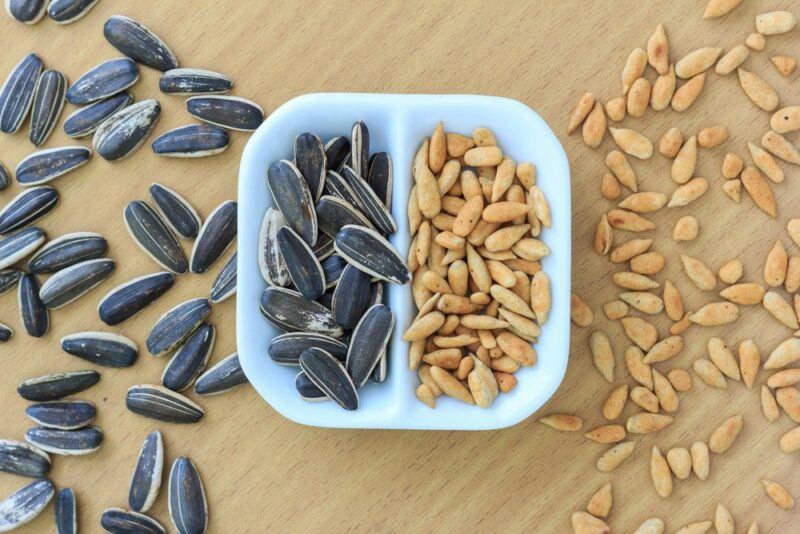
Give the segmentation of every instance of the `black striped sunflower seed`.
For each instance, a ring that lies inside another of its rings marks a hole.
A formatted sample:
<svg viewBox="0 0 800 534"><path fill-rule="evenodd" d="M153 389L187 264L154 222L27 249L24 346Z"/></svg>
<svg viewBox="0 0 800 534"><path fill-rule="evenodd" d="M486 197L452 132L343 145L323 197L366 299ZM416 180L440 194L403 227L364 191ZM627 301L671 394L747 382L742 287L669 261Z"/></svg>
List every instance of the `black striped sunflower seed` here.
<svg viewBox="0 0 800 534"><path fill-rule="evenodd" d="M177 68L164 72L161 76L159 82L159 87L162 92L171 94L182 95L227 93L232 89L233 85L231 78L223 74L207 70L191 68Z"/></svg>
<svg viewBox="0 0 800 534"><path fill-rule="evenodd" d="M161 316L154 325L147 337L146 344L148 351L155 356L159 356L168 353L182 343L208 316L211 310L210 302L204 298L195 298L184 302L176 306Z"/></svg>
<svg viewBox="0 0 800 534"><path fill-rule="evenodd" d="M24 158L17 166L15 171L17 182L24 186L31 186L43 184L68 173L88 163L91 155L91 149L79 146L64 146L37 151Z"/></svg>
<svg viewBox="0 0 800 534"><path fill-rule="evenodd" d="M301 355L299 361L301 369L316 386L343 408L347 410L354 410L358 408L359 401L356 386L343 365L334 356L322 349L312 347L304 351Z"/></svg>
<svg viewBox="0 0 800 534"><path fill-rule="evenodd" d="M20 22L30 25L34 24L42 18L46 9L47 0L5 0L5 7L8 14L13 18Z"/></svg>
<svg viewBox="0 0 800 534"><path fill-rule="evenodd" d="M335 239L335 250L349 262L361 270L370 274L382 280L402 285L410 280L410 273L402 258L395 248L382 236L375 231L361 226L347 225L340 230Z"/></svg>
<svg viewBox="0 0 800 534"><path fill-rule="evenodd" d="M325 334L337 338L343 336L343 330L333 320L331 311L318 302L306 300L300 293L293 290L275 286L270 286L262 293L260 309L265 319L276 327L284 331L301 331Z"/></svg>
<svg viewBox="0 0 800 534"><path fill-rule="evenodd" d="M165 387L174 391L181 391L191 386L195 380L204 370L213 349L215 337L215 328L208 324L203 324L193 332L177 350L165 367L162 375L161 382Z"/></svg>
<svg viewBox="0 0 800 534"><path fill-rule="evenodd" d="M208 519L208 505L202 481L196 466L189 458L179 457L174 461L170 470L168 485L168 506L170 518L179 534L200 534L206 532Z"/></svg>
<svg viewBox="0 0 800 534"><path fill-rule="evenodd" d="M98 306L98 313L100 318L106 325L113 326L119 324L135 315L160 297L174 285L175 276L172 272L162 271L135 278L114 288L103 297Z"/></svg>
<svg viewBox="0 0 800 534"><path fill-rule="evenodd" d="M101 514L100 525L106 531L115 534L165 534L166 530L156 519L141 513L126 510L119 508L108 508Z"/></svg>
<svg viewBox="0 0 800 534"><path fill-rule="evenodd" d="M0 531L7 531L15 529L37 517L46 507L54 495L55 489L52 483L46 479L39 479L22 487L0 502Z"/></svg>
<svg viewBox="0 0 800 534"><path fill-rule="evenodd" d="M37 227L30 227L18 231L5 237L0 237L0 269L5 269L36 251L45 241L46 237L43 231ZM10 287L6 286L6 290Z"/></svg>
<svg viewBox="0 0 800 534"><path fill-rule="evenodd" d="M133 100L133 96L128 92L122 92L105 99L77 109L65 118L63 127L66 134L71 138L82 138L91 135L99 126L105 120L130 104Z"/></svg>
<svg viewBox="0 0 800 534"><path fill-rule="evenodd" d="M222 128L243 131L253 131L264 121L264 114L262 108L254 102L240 97L216 95L190 97L186 102L188 112L193 116L205 122Z"/></svg>
<svg viewBox="0 0 800 534"><path fill-rule="evenodd" d="M92 453L99 449L103 440L103 434L100 428L90 426L74 430L64 430L41 427L35 427L28 430L25 435L26 441L52 454L71 456L83 455Z"/></svg>
<svg viewBox="0 0 800 534"><path fill-rule="evenodd" d="M387 353L386 348L382 353L369 378L369 380L375 383L383 383L385 380L388 368L388 364Z"/></svg>
<svg viewBox="0 0 800 534"><path fill-rule="evenodd" d="M321 389L314 384L305 372L302 371L296 375L294 383L297 391L302 399L311 402L327 401L331 399Z"/></svg>
<svg viewBox="0 0 800 534"><path fill-rule="evenodd" d="M42 427L64 430L75 430L87 426L93 421L97 410L92 402L80 400L72 400L70 401L52 401L34 404L27 407L25 413L34 422Z"/></svg>
<svg viewBox="0 0 800 534"><path fill-rule="evenodd" d="M340 340L321 334L302 332L291 332L276 336L269 342L268 353L273 362L281 365L298 366L301 353L309 348L314 347L322 349L335 357L343 363L347 357L348 346Z"/></svg>
<svg viewBox="0 0 800 534"><path fill-rule="evenodd" d="M354 123L351 132L351 151L350 166L358 176L366 176L368 169L370 139L369 130L364 122L359 121Z"/></svg>
<svg viewBox="0 0 800 534"><path fill-rule="evenodd" d="M326 166L327 170L332 170L338 173L349 157L350 153L350 143L348 139L341 136L330 138L324 147L326 156Z"/></svg>
<svg viewBox="0 0 800 534"><path fill-rule="evenodd" d="M7 234L31 224L47 214L55 208L59 200L59 196L56 190L48 186L40 186L24 190L0 209L0 234Z"/></svg>
<svg viewBox="0 0 800 534"><path fill-rule="evenodd" d="M385 152L378 152L371 157L368 174L366 178L369 185L383 203L387 209L391 210L392 202L393 172L391 156Z"/></svg>
<svg viewBox="0 0 800 534"><path fill-rule="evenodd" d="M338 172L328 171L326 176L324 193L326 195L335 197L343 200L354 207L358 206L359 199L346 179Z"/></svg>
<svg viewBox="0 0 800 534"><path fill-rule="evenodd" d="M87 260L103 257L107 250L108 246L106 239L99 234L91 232L74 232L48 242L31 257L28 262L28 269L35 274L49 274Z"/></svg>
<svg viewBox="0 0 800 534"><path fill-rule="evenodd" d="M152 385L135 385L130 388L126 395L126 406L130 411L139 415L164 422L182 424L197 423L205 414L201 407L181 394L160 386Z"/></svg>
<svg viewBox="0 0 800 534"><path fill-rule="evenodd" d="M194 239L197 235L202 225L201 218L195 209L188 200L173 190L160 184L155 183L150 186L149 191L155 203L157 209L169 227L182 239Z"/></svg>
<svg viewBox="0 0 800 534"><path fill-rule="evenodd" d="M393 234L397 228L396 224L391 214L384 203L383 199L379 197L369 184L351 168L346 165L343 170L343 175L348 182L356 196L358 205L362 211L374 224L376 228L385 234Z"/></svg>
<svg viewBox="0 0 800 534"><path fill-rule="evenodd" d="M156 430L147 435L140 450L130 483L128 498L128 504L132 511L143 513L150 509L157 498L161 484L164 459L164 453L163 440L160 432Z"/></svg>
<svg viewBox="0 0 800 534"><path fill-rule="evenodd" d="M13 330L10 326L0 323L0 343L7 342L13 335Z"/></svg>
<svg viewBox="0 0 800 534"><path fill-rule="evenodd" d="M37 447L24 442L14 440L0 439L0 471L17 475L22 476L37 478L45 476L50 469L51 463L49 455Z"/></svg>
<svg viewBox="0 0 800 534"><path fill-rule="evenodd" d="M71 104L82 105L102 100L127 89L136 83L139 78L139 70L135 62L128 58L114 58L100 63L83 74L67 89L66 98Z"/></svg>
<svg viewBox="0 0 800 534"><path fill-rule="evenodd" d="M54 516L55 515L56 534L78 534L77 507L77 503L74 491L70 488L64 488L59 490L56 496Z"/></svg>
<svg viewBox="0 0 800 534"><path fill-rule="evenodd" d="M62 350L67 353L81 358L94 364L108 367L119 368L132 366L136 361L138 354L138 348L132 340L118 334L107 332L80 332L63 337L60 342Z"/></svg>
<svg viewBox="0 0 800 534"><path fill-rule="evenodd" d="M56 400L85 390L96 384L100 379L100 374L93 370L81 370L40 376L24 380L17 388L18 394L23 398L30 401L39 402Z"/></svg>
<svg viewBox="0 0 800 534"><path fill-rule="evenodd" d="M11 181L11 176L7 168L0 161L0 191L1 191L7 188Z"/></svg>
<svg viewBox="0 0 800 534"><path fill-rule="evenodd" d="M36 54L31 53L26 56L16 65L7 78L0 92L0 130L4 133L14 133L18 131L27 116L31 106L37 81L42 70L42 61Z"/></svg>
<svg viewBox="0 0 800 534"><path fill-rule="evenodd" d="M66 77L59 71L47 69L39 76L34 94L29 130L29 139L35 146L39 146L47 140L59 118L64 105L67 82Z"/></svg>
<svg viewBox="0 0 800 534"><path fill-rule="evenodd" d="M104 26L103 33L108 42L129 58L155 69L162 71L167 71L178 67L178 61L175 56L163 41L150 30L132 19L120 15L116 15L109 18Z"/></svg>
<svg viewBox="0 0 800 534"><path fill-rule="evenodd" d="M267 172L267 183L276 206L283 216L285 223L302 237L305 242L312 246L316 244L317 234L317 218L314 206L314 200L308 185L297 167L292 163L286 160L281 160L270 165Z"/></svg>
<svg viewBox="0 0 800 534"><path fill-rule="evenodd" d="M220 394L231 390L239 386L248 382L240 364L238 353L233 353L220 361L202 374L196 381L194 385L194 392L199 395L206 396Z"/></svg>
<svg viewBox="0 0 800 534"><path fill-rule="evenodd" d="M136 200L129 203L124 210L124 219L129 233L136 244L160 266L174 273L179 274L185 273L188 268L188 262L178 241L159 214L145 202L141 200Z"/></svg>
<svg viewBox="0 0 800 534"><path fill-rule="evenodd" d="M361 271L349 263L343 270L336 286L331 303L334 321L345 329L353 329L368 307L371 293L371 276Z"/></svg>
<svg viewBox="0 0 800 534"><path fill-rule="evenodd" d="M369 306L370 307L376 304L383 304L383 291L384 293L383 283L379 281L374 281L372 285L370 297Z"/></svg>
<svg viewBox="0 0 800 534"><path fill-rule="evenodd" d="M324 186L326 170L326 156L324 147L319 137L310 133L303 133L296 137L294 145L294 161L296 166L304 178L316 203L322 194Z"/></svg>
<svg viewBox="0 0 800 534"><path fill-rule="evenodd" d="M288 271L281 255L277 239L277 231L286 224L280 211L274 208L268 208L263 218L258 237L258 262L261 275L270 286L287 286L290 281Z"/></svg>
<svg viewBox="0 0 800 534"><path fill-rule="evenodd" d="M326 290L335 287L347 263L342 257L337 254L333 254L321 262L322 267L325 275L326 285Z"/></svg>
<svg viewBox="0 0 800 534"><path fill-rule="evenodd" d="M100 124L93 134L92 145L99 155L108 161L119 161L128 157L138 150L148 137L154 128L161 112L160 104L155 100L151 99L138 102L128 106L119 111Z"/></svg>
<svg viewBox="0 0 800 534"><path fill-rule="evenodd" d="M321 297L317 299L316 303L317 302L329 310L332 310L332 302L333 294L335 291L335 287L327 290Z"/></svg>
<svg viewBox="0 0 800 534"><path fill-rule="evenodd" d="M96 5L99 0L51 0L48 6L47 11L49 18L57 24L64 25L69 24L78 20L84 16Z"/></svg>
<svg viewBox="0 0 800 534"><path fill-rule="evenodd" d="M233 243L237 235L237 202L229 200L223 202L212 211L201 228L194 243L189 263L190 271L194 273L202 273L207 271L225 252Z"/></svg>
<svg viewBox="0 0 800 534"><path fill-rule="evenodd" d="M283 227L278 232L277 237L283 258L288 270L291 279L296 289L308 300L314 300L323 294L326 286L324 272L320 263L312 250L298 234L288 227Z"/></svg>
<svg viewBox="0 0 800 534"><path fill-rule="evenodd" d="M40 298L47 308L56 309L64 306L78 299L96 287L112 274L115 268L114 260L106 258L99 258L85 261L63 269L49 277L42 286L39 293Z"/></svg>
<svg viewBox="0 0 800 534"><path fill-rule="evenodd" d="M371 222L354 206L341 198L334 196L325 195L320 200L316 207L316 211L320 230L330 237L335 237L344 226L351 225L363 226L369 228L374 228Z"/></svg>
<svg viewBox="0 0 800 534"><path fill-rule="evenodd" d="M173 129L163 134L153 141L151 147L155 154L163 156L186 158L192 158L210 156L224 151L228 148L229 137L225 129L209 124L190 124Z"/></svg>
<svg viewBox="0 0 800 534"><path fill-rule="evenodd" d="M312 249L316 257L321 261L329 257L334 253L333 238L325 233L319 234L316 242Z"/></svg>
<svg viewBox="0 0 800 534"><path fill-rule="evenodd" d="M346 368L357 388L362 386L369 377L381 357L385 352L388 341L394 327L394 318L390 308L378 303L367 310L352 332L351 339L346 361Z"/></svg>
<svg viewBox="0 0 800 534"><path fill-rule="evenodd" d="M42 301L40 297L40 284L35 274L27 273L21 277L18 287L18 304L21 321L28 335L32 337L43 337L49 329L49 313L48 309Z"/></svg>
<svg viewBox="0 0 800 534"><path fill-rule="evenodd" d="M8 292L17 284L23 273L22 270L15 268L8 268L0 270L0 294Z"/></svg>
<svg viewBox="0 0 800 534"><path fill-rule="evenodd" d="M212 284L210 295L210 299L212 303L220 303L236 293L237 285L237 252L234 252L219 272Z"/></svg>

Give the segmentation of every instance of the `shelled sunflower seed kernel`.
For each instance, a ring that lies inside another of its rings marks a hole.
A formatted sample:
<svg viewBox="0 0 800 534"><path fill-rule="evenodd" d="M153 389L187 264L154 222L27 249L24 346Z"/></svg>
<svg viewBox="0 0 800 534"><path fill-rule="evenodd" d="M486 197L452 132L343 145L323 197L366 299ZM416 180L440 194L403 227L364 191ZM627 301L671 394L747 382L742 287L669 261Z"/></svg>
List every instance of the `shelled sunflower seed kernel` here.
<svg viewBox="0 0 800 534"><path fill-rule="evenodd" d="M550 209L542 190L536 186L535 169L532 163L518 164L502 152L493 133L486 128L476 128L470 136L445 132L443 123L439 123L431 136L423 141L414 158L412 173L415 183L409 196L408 217L412 241L408 256L408 267L413 272L411 292L419 313L402 337L409 342L409 368L417 371L422 382L416 391L417 398L431 408L435 407L435 397L443 393L458 400L484 408L489 407L500 392L508 392L516 386L515 372L522 366L534 366L537 356L533 347L547 318L551 305L549 277L541 270L540 260L551 252L546 244L538 239L543 227L551 227Z"/></svg>

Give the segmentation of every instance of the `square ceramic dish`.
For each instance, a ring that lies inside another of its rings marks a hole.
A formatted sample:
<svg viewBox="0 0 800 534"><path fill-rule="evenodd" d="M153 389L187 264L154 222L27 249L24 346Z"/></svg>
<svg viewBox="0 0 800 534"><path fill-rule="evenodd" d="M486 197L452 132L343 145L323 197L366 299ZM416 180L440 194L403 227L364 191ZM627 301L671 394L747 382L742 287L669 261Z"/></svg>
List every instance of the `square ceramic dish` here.
<svg viewBox="0 0 800 534"><path fill-rule="evenodd" d="M272 113L253 135L244 150L239 176L237 338L240 361L248 379L269 404L285 417L299 423L321 427L464 430L496 429L512 425L531 415L553 395L564 376L568 360L571 251L571 207L569 165L563 148L544 120L521 102L498 97L458 95L308 94L291 100ZM438 121L443 121L447 131L469 134L476 126L486 126L494 132L503 151L518 162L533 161L537 169L537 182L549 199L554 227L541 233L552 254L541 262L551 281L553 307L536 346L538 361L535 366L518 370L518 386L508 394L501 394L487 410L439 396L435 411L416 400L417 374L408 370L408 344L400 339L416 313L409 286L385 285L385 302L394 312L396 324L389 346L388 374L383 384L368 383L359 390L359 410L347 412L332 402L310 403L301 399L294 388L294 377L300 369L276 365L265 353L270 340L280 332L265 321L259 311L260 298L266 286L257 264L257 238L263 215L272 202L266 183L266 170L271 162L292 156L294 137L308 130L326 140L335 135L349 136L354 121L365 121L370 131L370 152L387 151L392 157L394 178L392 212L399 229L390 239L404 257L410 242L406 206L412 182L410 167L419 143L432 132Z"/></svg>

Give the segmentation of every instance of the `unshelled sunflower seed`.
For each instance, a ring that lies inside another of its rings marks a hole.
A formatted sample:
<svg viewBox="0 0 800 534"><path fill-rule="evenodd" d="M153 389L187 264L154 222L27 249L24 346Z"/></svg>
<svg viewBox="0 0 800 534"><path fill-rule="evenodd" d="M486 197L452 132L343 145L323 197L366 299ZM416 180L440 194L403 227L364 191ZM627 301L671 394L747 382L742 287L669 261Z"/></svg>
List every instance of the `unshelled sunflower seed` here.
<svg viewBox="0 0 800 534"><path fill-rule="evenodd" d="M355 201L364 214L368 217L378 230L385 234L393 234L396 230L396 224L391 214L383 201L372 188L365 179L356 174L349 166L345 165L342 172L342 175L349 185L355 197Z"/></svg>
<svg viewBox="0 0 800 534"><path fill-rule="evenodd" d="M84 16L97 4L99 0L53 0L48 4L47 11L48 16L54 23L62 25L69 24L78 20Z"/></svg>
<svg viewBox="0 0 800 534"><path fill-rule="evenodd" d="M99 449L103 440L103 433L99 428L90 426L74 430L64 430L42 427L30 428L25 435L25 440L49 453L68 456L83 455L92 453Z"/></svg>
<svg viewBox="0 0 800 534"><path fill-rule="evenodd" d="M347 264L343 269L333 295L331 308L335 322L344 328L349 329L354 328L368 307L371 291L371 279L370 275L359 270L352 265Z"/></svg>
<svg viewBox="0 0 800 534"><path fill-rule="evenodd" d="M189 458L179 457L174 461L170 470L168 484L168 507L171 520L177 531L181 534L200 534L206 531L208 519L208 505L201 477L195 465Z"/></svg>
<svg viewBox="0 0 800 534"><path fill-rule="evenodd" d="M80 332L63 337L60 342L63 351L95 364L110 367L129 367L135 363L138 353L138 348L134 342L124 336L107 332Z"/></svg>
<svg viewBox="0 0 800 534"><path fill-rule="evenodd" d="M122 109L111 116L99 125L93 134L92 145L99 155L108 161L120 161L128 157L138 150L146 140L154 128L161 112L160 104L155 100L151 99L137 102Z"/></svg>
<svg viewBox="0 0 800 534"><path fill-rule="evenodd" d="M48 186L38 186L24 190L6 204L0 211L0 234L8 234L31 224L52 211L58 204L59 196L56 190Z"/></svg>
<svg viewBox="0 0 800 534"><path fill-rule="evenodd" d="M194 388L195 393L203 396L220 394L231 390L239 386L248 382L247 378L242 370L237 353L233 353L223 359L206 371L195 381Z"/></svg>
<svg viewBox="0 0 800 534"><path fill-rule="evenodd" d="M107 250L107 241L99 234L91 232L77 232L67 234L49 242L32 256L28 262L28 269L34 274L46 274L53 273L81 262L102 257Z"/></svg>
<svg viewBox="0 0 800 534"><path fill-rule="evenodd" d="M58 491L56 496L54 517L57 534L78 534L77 504L76 497L74 491L70 488L63 488Z"/></svg>
<svg viewBox="0 0 800 534"><path fill-rule="evenodd" d="M144 514L132 511L127 511L120 508L107 508L102 514L100 520L100 524L103 529L108 532L121 534L129 532L135 532L141 534L164 534L167 532L158 521Z"/></svg>
<svg viewBox="0 0 800 534"><path fill-rule="evenodd" d="M32 337L42 337L48 332L50 324L48 309L40 298L40 284L35 274L27 273L21 277L18 287L18 304L21 321L27 333Z"/></svg>
<svg viewBox="0 0 800 534"><path fill-rule="evenodd" d="M157 321L147 336L146 345L149 352L155 356L159 356L168 353L182 343L207 318L211 311L210 302L204 298L194 298L179 304L162 315Z"/></svg>
<svg viewBox="0 0 800 534"><path fill-rule="evenodd" d="M215 278L210 291L210 298L213 303L218 303L224 301L235 293L237 288L237 254L235 251L224 265Z"/></svg>
<svg viewBox="0 0 800 534"><path fill-rule="evenodd" d="M232 244L236 237L237 229L237 202L228 200L217 206L208 217L201 228L195 241L189 263L190 270L194 273L202 273L208 270L224 253ZM280 230L278 236L280 240Z"/></svg>
<svg viewBox="0 0 800 534"><path fill-rule="evenodd" d="M102 100L125 90L137 82L139 77L139 69L131 59L125 58L114 58L97 65L78 78L66 91L66 99L71 103L77 105L87 104Z"/></svg>
<svg viewBox="0 0 800 534"><path fill-rule="evenodd" d="M35 90L32 106L29 133L29 139L35 146L39 146L47 140L61 113L64 104L67 81L63 74L55 70L47 69L39 77Z"/></svg>
<svg viewBox="0 0 800 534"><path fill-rule="evenodd" d="M139 247L149 255L159 265L175 273L183 273L187 271L188 265L179 243L159 214L143 201L136 200L129 203L124 210L124 219L129 233Z"/></svg>
<svg viewBox="0 0 800 534"><path fill-rule="evenodd" d="M100 374L93 370L74 371L41 376L24 380L17 388L18 394L23 398L30 401L40 402L57 400L69 395L83 391L96 384L100 379Z"/></svg>
<svg viewBox="0 0 800 534"><path fill-rule="evenodd" d="M288 227L281 227L277 233L277 237L282 256L286 265L291 279L296 289L308 300L314 300L318 298L325 292L326 284L324 272L320 263L310 247L298 234Z"/></svg>
<svg viewBox="0 0 800 534"><path fill-rule="evenodd" d="M46 0L7 0L5 3L6 12L13 18L18 21L30 25L37 23L45 14L47 4Z"/></svg>
<svg viewBox="0 0 800 534"><path fill-rule="evenodd" d="M267 174L267 182L274 201L288 226L300 235L306 243L313 247L317 238L317 217L314 208L314 199L304 178L296 166L287 160L281 160L270 165Z"/></svg>
<svg viewBox="0 0 800 534"><path fill-rule="evenodd" d="M350 345L346 359L346 369L356 388L361 387L366 381L385 349L394 326L394 318L389 308L381 304L376 304L365 313L352 332Z"/></svg>
<svg viewBox="0 0 800 534"><path fill-rule="evenodd" d="M397 251L388 241L375 231L364 227L352 225L345 225L336 236L334 245L337 252L349 262L365 272L384 280L401 285L406 283L411 279L411 274Z"/></svg>
<svg viewBox="0 0 800 534"><path fill-rule="evenodd" d="M114 15L107 20L104 26L103 33L108 42L125 55L135 61L161 71L167 71L178 67L178 61L175 56L163 41L150 30L132 19L119 15Z"/></svg>
<svg viewBox="0 0 800 534"><path fill-rule="evenodd" d="M14 133L18 131L28 114L33 100L36 84L42 70L42 60L34 53L30 53L23 58L14 68L6 79L0 91L0 130L4 133Z"/></svg>
<svg viewBox="0 0 800 534"><path fill-rule="evenodd" d="M165 367L162 374L161 381L165 387L174 391L181 391L191 386L204 369L213 349L216 331L213 325L202 324L189 336L177 350Z"/></svg>
<svg viewBox="0 0 800 534"><path fill-rule="evenodd" d="M172 273L164 271L141 276L120 285L108 292L100 301L98 305L98 312L101 320L110 326L118 324L135 315L162 295L173 285L175 277Z"/></svg>
<svg viewBox="0 0 800 534"><path fill-rule="evenodd" d="M325 178L327 167L325 149L319 137L307 132L299 135L295 138L294 149L294 162L303 177L308 185L310 191L314 201L318 201L323 191L325 184Z"/></svg>
<svg viewBox="0 0 800 534"><path fill-rule="evenodd" d="M343 408L347 410L354 410L358 408L359 400L356 386L343 365L334 356L322 349L313 347L304 350L299 359L300 367L309 379L321 390Z"/></svg>
<svg viewBox="0 0 800 534"><path fill-rule="evenodd" d="M314 384L305 372L302 371L296 375L294 383L295 388L302 399L308 402L319 402L331 400L326 394L326 393Z"/></svg>
<svg viewBox="0 0 800 534"><path fill-rule="evenodd" d="M232 89L233 85L231 78L223 74L207 70L192 68L176 68L165 71L160 77L159 82L159 87L162 92L179 95L210 94L227 93Z"/></svg>
<svg viewBox="0 0 800 534"><path fill-rule="evenodd" d="M13 329L7 325L0 323L0 343L7 342L13 335Z"/></svg>
<svg viewBox="0 0 800 534"><path fill-rule="evenodd" d="M240 97L216 95L190 97L187 101L187 110L193 116L205 122L222 128L245 131L255 130L264 120L263 109L254 102Z"/></svg>
<svg viewBox="0 0 800 534"><path fill-rule="evenodd" d="M202 408L181 394L157 385L135 385L128 389L125 400L126 406L131 412L153 419L170 423L188 424L197 422L205 415Z"/></svg>
<svg viewBox="0 0 800 534"><path fill-rule="evenodd" d="M336 337L340 337L344 334L342 328L334 322L331 310L315 301L309 301L296 291L276 286L270 286L262 293L260 310L265 319L276 327L284 331L307 331Z"/></svg>
<svg viewBox="0 0 800 534"><path fill-rule="evenodd" d="M107 258L100 258L81 262L61 270L51 276L41 287L39 294L40 299L47 308L56 309L66 305L78 299L93 289L111 275L115 268L115 262Z"/></svg>
<svg viewBox="0 0 800 534"><path fill-rule="evenodd" d="M130 104L133 100L133 96L128 92L121 92L107 98L77 109L65 118L63 127L66 134L72 138L82 138L93 134L102 122Z"/></svg>
<svg viewBox="0 0 800 534"><path fill-rule="evenodd" d="M0 471L17 475L37 478L45 476L50 469L51 463L49 455L37 447L25 442L13 440L0 439Z"/></svg>
<svg viewBox="0 0 800 534"><path fill-rule="evenodd" d="M93 403L88 401L70 400L68 401L51 401L34 404L27 407L25 413L34 422L42 427L64 430L75 430L86 426L92 422L96 414L96 409Z"/></svg>
<svg viewBox="0 0 800 534"><path fill-rule="evenodd" d="M154 153L158 155L181 158L192 158L210 156L227 150L229 140L227 131L220 127L209 124L190 124L175 128L164 133L154 140L151 146Z"/></svg>
<svg viewBox="0 0 800 534"><path fill-rule="evenodd" d="M326 157L326 166L329 171L339 172L344 164L347 162L350 156L350 141L345 137L337 136L329 139L324 146Z"/></svg>
<svg viewBox="0 0 800 534"><path fill-rule="evenodd" d="M282 286L288 285L290 280L288 271L281 255L277 240L277 232L285 223L283 216L276 208L269 208L265 214L260 228L258 242L258 262L261 275L269 285Z"/></svg>
<svg viewBox="0 0 800 534"><path fill-rule="evenodd" d="M196 237L202 224L200 216L188 200L173 190L161 184L154 183L150 186L149 191L156 205L157 209L167 224L177 235L183 239L192 239Z"/></svg>
<svg viewBox="0 0 800 534"><path fill-rule="evenodd" d="M0 502L0 531L12 530L32 520L42 512L55 494L55 489L52 483L46 479L39 479L23 486Z"/></svg>

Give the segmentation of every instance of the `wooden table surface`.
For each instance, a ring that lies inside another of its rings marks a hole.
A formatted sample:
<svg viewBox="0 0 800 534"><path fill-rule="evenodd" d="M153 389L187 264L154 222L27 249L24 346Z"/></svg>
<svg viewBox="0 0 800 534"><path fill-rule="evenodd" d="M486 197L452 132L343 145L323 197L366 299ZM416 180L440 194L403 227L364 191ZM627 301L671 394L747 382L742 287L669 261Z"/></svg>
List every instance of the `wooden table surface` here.
<svg viewBox="0 0 800 534"><path fill-rule="evenodd" d="M764 532L800 532L798 511L781 511L768 500L760 486L761 477L776 479L800 499L799 457L781 454L776 440L793 425L785 416L769 425L760 413L757 390L766 376L762 372L753 393L737 382L725 390L713 390L696 379L693 390L683 395L675 424L654 436L636 437L635 455L613 474L600 474L593 465L607 447L590 442L579 433L558 433L531 418L510 429L493 432L332 431L301 427L280 417L249 387L201 401L208 414L199 425L164 425L130 414L124 407L124 392L133 384L158 382L164 363L143 352L134 368L101 370L102 382L81 396L96 402L105 440L98 453L82 457L55 457L51 477L58 487L75 487L83 530L96 532L104 508L126 505L130 473L145 434L161 428L169 461L182 454L193 458L201 471L210 503L210 532L568 532L571 517L606 480L614 483L614 507L608 520L616 532L630 532L647 517L663 517L670 533L687 522L711 519L717 502L725 503L737 520L737 533L757 519ZM754 14L784 7L800 14L800 2L751 0L723 19L702 21L703 2L583 2L578 0L539 2L281 2L269 1L115 2L105 0L79 22L62 28L44 20L31 28L0 16L1 76L30 50L73 80L97 62L120 55L102 38L102 25L111 14L131 15L164 37L183 65L220 70L235 79L235 94L256 100L269 112L297 94L320 91L475 93L511 96L531 106L550 122L565 146L572 165L574 244L573 286L595 309L595 327L608 331L617 353L617 383L632 383L621 361L627 342L619 325L606 320L599 308L616 293L608 278L614 267L590 249L599 214L613 205L598 196L604 156L613 146L608 136L598 151L585 148L578 135L565 136L566 116L580 93L589 89L605 101L620 94L619 74L630 49L643 46L659 20L667 25L673 60L697 47L737 45L754 29ZM21 327L14 292L0 296L0 318L17 332L0 350L0 436L20 440L31 423L14 388L22 379L41 374L86 368L90 365L59 350L58 339L74 331L103 329L96 312L97 301L111 286L158 269L129 239L121 215L127 201L147 197L149 184L158 181L183 192L205 216L222 200L235 198L239 156L249 136L236 132L227 153L199 160L156 158L148 147L114 166L96 157L86 167L55 182L62 204L41 223L50 237L74 231L98 231L108 239L117 268L110 280L81 300L51 314L52 330L42 339L28 338ZM723 147L701 153L698 173L711 181L711 189L700 201L678 210L657 212L656 249L668 257L668 267L657 278L674 280L691 310L712 299L691 287L676 258L683 252L702 258L715 269L733 257L744 261L746 281L760 281L764 256L778 236L788 245L785 222L798 214L797 167L785 166L787 181L774 187L779 204L779 219L770 221L747 197L737 206L722 193L719 169L726 150L746 155L746 142L760 138L770 119L744 96L735 78L710 75L700 100L684 114L667 111L624 122L656 140L669 127L678 125L685 134L714 123L728 126L732 136ZM669 499L658 498L649 479L649 451L654 443L663 449L707 439L716 424L737 412L745 416L745 430L728 454L713 457L710 479L680 481ZM581 414L587 430L603 423L600 406L611 387L593 368L588 350L589 329L574 329L569 370L559 392L539 413L561 411ZM752 336L764 355L791 333L755 307L732 325L714 329L691 328L685 335L687 347L671 365L687 368L716 334L732 345ZM161 313L182 300L207 293L217 268L206 275L184 275L159 302L114 330L143 344L147 331ZM783 80L768 62L773 53L800 54L796 31L769 39L766 51L752 54L747 66L774 84L784 103L798 103L798 73ZM182 99L157 92L158 73L143 66L135 98L157 97L164 111L154 134L190 121ZM218 327L213 362L235 351L234 301L215 306L211 320ZM635 163L642 189L672 192L668 160L658 155L647 162ZM32 150L26 132L1 138L0 160L10 168ZM701 236L690 244L677 244L669 237L678 213L698 216ZM52 529L52 506L20 532L46 532ZM0 496L8 494L27 480L2 474ZM164 494L151 512L171 531ZM71 143L58 126L47 147ZM16 184L0 194L2 204L21 190ZM657 323L663 336L669 328L663 315Z"/></svg>

